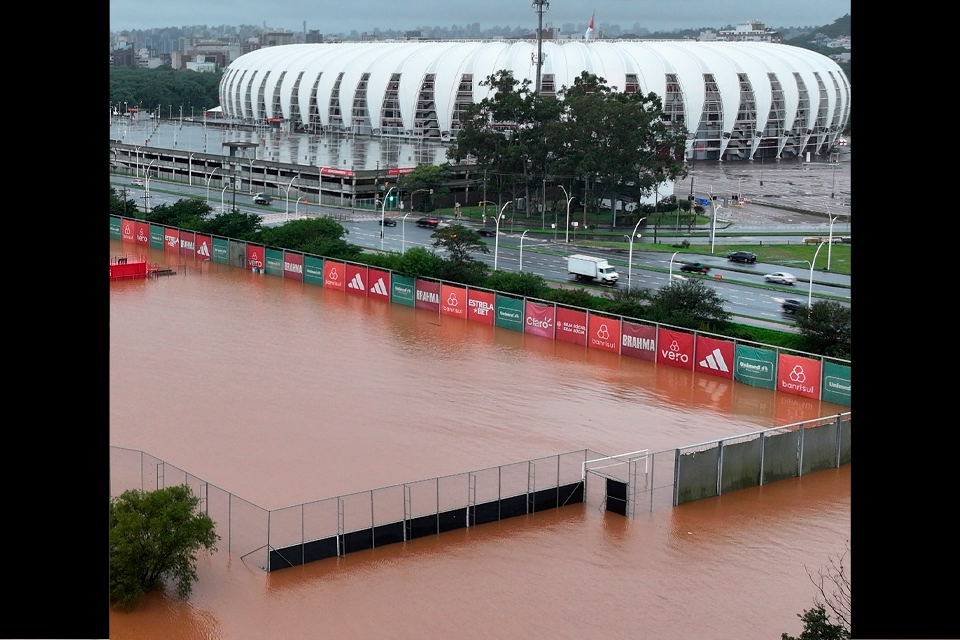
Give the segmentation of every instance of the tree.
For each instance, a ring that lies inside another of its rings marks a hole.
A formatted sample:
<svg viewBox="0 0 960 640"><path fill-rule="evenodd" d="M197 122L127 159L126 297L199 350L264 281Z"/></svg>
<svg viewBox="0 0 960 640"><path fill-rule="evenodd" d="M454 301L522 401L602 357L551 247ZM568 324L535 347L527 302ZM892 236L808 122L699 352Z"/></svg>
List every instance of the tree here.
<svg viewBox="0 0 960 640"><path fill-rule="evenodd" d="M181 199L172 204L162 204L155 207L146 215L145 219L154 224L195 230L202 225L203 220L213 209L203 198L187 198Z"/></svg>
<svg viewBox="0 0 960 640"><path fill-rule="evenodd" d="M849 640L851 636L851 582L849 572L845 562L851 551L848 540L844 550L838 557L830 557L828 565L820 569L815 578L808 570L808 575L820 594L815 599L815 607L797 615L804 623L804 630L799 637L790 636L786 633L782 633L781 640Z"/></svg>
<svg viewBox="0 0 960 640"><path fill-rule="evenodd" d="M445 249L448 253L448 260L458 264L463 264L475 261L469 253L477 251L484 253L490 253L478 232L463 225L455 224L439 229L430 235L435 239L433 246Z"/></svg>
<svg viewBox="0 0 960 640"><path fill-rule="evenodd" d="M402 254L397 262L396 270L402 275L413 278L420 277L437 277L443 263L443 259L433 252L423 247L413 247Z"/></svg>
<svg viewBox="0 0 960 640"><path fill-rule="evenodd" d="M127 188L122 189L123 195L119 196L116 190L110 186L110 215L121 217L140 217L138 207L135 200L127 198Z"/></svg>
<svg viewBox="0 0 960 640"><path fill-rule="evenodd" d="M727 323L731 315L723 307L725 301L716 291L699 280L676 280L657 290L652 297L649 318L658 322L694 329L709 327L714 323Z"/></svg>
<svg viewBox="0 0 960 640"><path fill-rule="evenodd" d="M450 169L448 164L438 165L423 164L417 167L409 173L403 176L397 188L410 195L412 209L414 195L418 196L421 211L432 211L434 198L448 193L449 189L446 185L450 176ZM378 197L384 197L389 188L384 188L384 194Z"/></svg>
<svg viewBox="0 0 960 640"><path fill-rule="evenodd" d="M531 272L507 272L499 270L490 274L485 283L485 287L501 292L519 295L530 298L546 299L550 289L545 280L542 276Z"/></svg>
<svg viewBox="0 0 960 640"><path fill-rule="evenodd" d="M192 590L192 585L198 578L196 570L196 555L202 548L212 553L216 550L215 544L220 538L215 532L214 523L207 514L198 512L199 499L186 484L153 491L130 490L110 500L110 540L109 549L110 565L109 576L111 597L121 609L132 607L148 592L162 587L167 580L175 583L178 597L187 597Z"/></svg>
<svg viewBox="0 0 960 640"><path fill-rule="evenodd" d="M808 307L803 306L796 310L796 326L805 338L807 350L825 355L837 357L849 357L851 350L851 309L835 301L829 300L818 300Z"/></svg>
<svg viewBox="0 0 960 640"><path fill-rule="evenodd" d="M196 230L201 232L231 238L246 240L260 229L262 217L255 214L246 214L235 209L228 213L222 213L210 218L204 219Z"/></svg>

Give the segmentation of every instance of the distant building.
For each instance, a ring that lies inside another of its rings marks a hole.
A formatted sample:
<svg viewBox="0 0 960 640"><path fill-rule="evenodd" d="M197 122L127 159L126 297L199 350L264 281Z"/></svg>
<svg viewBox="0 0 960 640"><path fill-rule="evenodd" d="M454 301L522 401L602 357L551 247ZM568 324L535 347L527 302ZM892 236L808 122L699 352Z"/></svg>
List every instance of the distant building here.
<svg viewBox="0 0 960 640"><path fill-rule="evenodd" d="M323 43L323 35L317 30L309 30L305 37L305 43Z"/></svg>
<svg viewBox="0 0 960 640"><path fill-rule="evenodd" d="M764 24L758 21L753 21L739 24L734 29L726 30L720 30L717 39L721 41L734 42L769 42L778 43L782 41L781 34L775 30L767 29Z"/></svg>
<svg viewBox="0 0 960 640"><path fill-rule="evenodd" d="M851 84L837 63L824 55L802 48L765 42L555 41L543 41L542 95L554 97L562 86L571 86L584 70L602 70L607 83L628 92L655 93L661 97L666 122L682 122L688 132L687 159L722 160L797 157L808 151L818 153L830 148L850 119ZM448 139L458 136L463 111L491 94L480 82L500 70L509 70L518 81L535 80L536 67L529 62L538 48L535 40L505 42L469 41L420 42L416 41L294 45L266 48L244 55L229 65L220 84L220 103L226 118L244 122L287 121L293 129Z"/></svg>
<svg viewBox="0 0 960 640"><path fill-rule="evenodd" d="M294 44L295 34L290 31L267 31L259 35L259 43L262 48L289 45Z"/></svg>

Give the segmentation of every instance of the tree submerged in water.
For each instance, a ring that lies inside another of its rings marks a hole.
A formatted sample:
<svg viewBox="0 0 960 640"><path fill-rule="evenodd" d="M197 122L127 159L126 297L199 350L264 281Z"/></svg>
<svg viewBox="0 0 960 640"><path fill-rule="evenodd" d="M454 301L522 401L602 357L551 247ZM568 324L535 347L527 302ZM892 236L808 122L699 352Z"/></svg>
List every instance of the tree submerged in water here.
<svg viewBox="0 0 960 640"><path fill-rule="evenodd" d="M830 558L829 566L821 568L816 578L807 572L820 594L815 600L815 606L797 615L803 622L803 631L798 638L783 632L780 640L849 640L851 636L851 585L849 569L844 563L850 553L849 540L843 553L836 558Z"/></svg>
<svg viewBox="0 0 960 640"><path fill-rule="evenodd" d="M146 593L161 588L166 580L176 584L176 594L183 599L191 593L193 584L198 578L196 570L196 555L202 548L212 553L216 551L215 544L221 538L215 533L213 520L206 514L198 512L199 499L186 484L147 492L131 489L110 500L110 595L120 609L128 609L139 603Z"/></svg>

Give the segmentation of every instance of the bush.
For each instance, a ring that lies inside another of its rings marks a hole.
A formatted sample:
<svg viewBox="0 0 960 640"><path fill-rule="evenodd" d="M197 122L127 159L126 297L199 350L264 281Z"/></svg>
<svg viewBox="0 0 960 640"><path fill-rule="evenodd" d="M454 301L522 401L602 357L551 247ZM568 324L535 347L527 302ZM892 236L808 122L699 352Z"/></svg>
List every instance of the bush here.
<svg viewBox="0 0 960 640"><path fill-rule="evenodd" d="M215 532L212 519L207 514L196 512L200 501L186 484L148 492L132 490L110 500L109 518L110 522L109 567L110 596L120 608L129 608L138 603L147 592L161 588L165 579L175 583L178 597L185 597L189 595L196 580L195 555L202 549L216 551L215 544L219 537Z"/></svg>
<svg viewBox="0 0 960 640"><path fill-rule="evenodd" d="M813 352L835 357L848 359L851 351L851 309L835 301L823 300L814 302L810 307L803 306L796 311L796 325L805 339L805 349Z"/></svg>

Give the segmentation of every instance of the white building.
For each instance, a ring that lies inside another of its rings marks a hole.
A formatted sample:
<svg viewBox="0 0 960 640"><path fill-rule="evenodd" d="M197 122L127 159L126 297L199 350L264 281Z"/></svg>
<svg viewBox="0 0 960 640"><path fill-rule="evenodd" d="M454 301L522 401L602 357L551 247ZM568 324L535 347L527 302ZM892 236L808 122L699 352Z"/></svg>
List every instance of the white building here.
<svg viewBox="0 0 960 640"><path fill-rule="evenodd" d="M850 113L851 85L837 63L823 55L798 47L758 42L632 41L580 41L543 41L542 95L553 96L586 70L605 79L609 85L627 92L652 92L662 97L666 119L683 123L689 133L686 157L698 159L735 159L796 156L808 151L824 152L845 127ZM480 83L498 71L509 70L517 80L536 80L536 41L404 42L305 44L270 47L245 54L229 65L220 86L220 101L226 118L250 122L283 119L292 129L345 131L360 134L384 134L447 139L457 136L463 109L491 95Z"/></svg>

